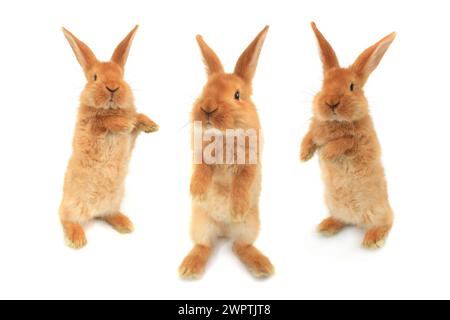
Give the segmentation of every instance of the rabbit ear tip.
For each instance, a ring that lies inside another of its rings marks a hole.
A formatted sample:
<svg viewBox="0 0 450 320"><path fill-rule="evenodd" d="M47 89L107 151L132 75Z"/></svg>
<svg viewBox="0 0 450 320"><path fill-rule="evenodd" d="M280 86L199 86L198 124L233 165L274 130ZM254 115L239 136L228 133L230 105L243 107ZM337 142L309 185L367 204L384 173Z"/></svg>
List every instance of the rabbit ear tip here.
<svg viewBox="0 0 450 320"><path fill-rule="evenodd" d="M269 29L270 26L268 25L266 25L260 33L262 35L264 35L268 33Z"/></svg>
<svg viewBox="0 0 450 320"><path fill-rule="evenodd" d="M392 33L385 37L384 39L389 42L395 41L393 40L396 38L397 34L396 32L392 32Z"/></svg>
<svg viewBox="0 0 450 320"><path fill-rule="evenodd" d="M315 33L319 32L319 30L315 22L313 20L310 24L312 29Z"/></svg>
<svg viewBox="0 0 450 320"><path fill-rule="evenodd" d="M71 37L71 33L64 27L61 27L61 29L63 33L66 37Z"/></svg>

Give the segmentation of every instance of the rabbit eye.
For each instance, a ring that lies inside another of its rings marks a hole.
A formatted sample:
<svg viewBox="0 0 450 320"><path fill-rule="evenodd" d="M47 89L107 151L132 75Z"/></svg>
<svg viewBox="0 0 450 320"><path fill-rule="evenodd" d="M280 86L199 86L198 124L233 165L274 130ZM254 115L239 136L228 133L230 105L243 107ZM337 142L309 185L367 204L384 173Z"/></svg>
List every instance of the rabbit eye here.
<svg viewBox="0 0 450 320"><path fill-rule="evenodd" d="M355 87L354 83L351 83L350 87L350 91L352 91L353 92L355 88Z"/></svg>
<svg viewBox="0 0 450 320"><path fill-rule="evenodd" d="M97 74L94 74L93 79L95 81L97 81Z"/></svg>
<svg viewBox="0 0 450 320"><path fill-rule="evenodd" d="M240 99L240 91L238 90L236 91L234 96L235 100L239 101Z"/></svg>

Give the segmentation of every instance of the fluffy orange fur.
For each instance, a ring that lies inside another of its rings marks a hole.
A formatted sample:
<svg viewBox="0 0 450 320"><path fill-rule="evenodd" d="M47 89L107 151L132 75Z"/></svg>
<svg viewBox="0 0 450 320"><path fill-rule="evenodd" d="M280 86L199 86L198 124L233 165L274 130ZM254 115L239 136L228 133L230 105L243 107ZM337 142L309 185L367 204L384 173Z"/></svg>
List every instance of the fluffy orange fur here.
<svg viewBox="0 0 450 320"><path fill-rule="evenodd" d="M214 165L198 164L194 165L191 183L192 209L191 235L195 244L194 248L182 263L179 270L181 276L188 279L201 277L204 271L216 240L221 237L227 237L234 241L234 251L255 277L267 277L273 274L274 269L270 261L253 246L257 238L260 226L259 213L259 198L261 186L261 166L258 158L258 164L228 165ZM259 134L260 125L256 108L251 99L252 91L252 81L264 40L268 31L267 26L247 48L238 60L233 73L225 73L221 62L212 49L206 44L201 36L196 36L205 62L208 79L202 93L193 106L192 115L192 120L201 122L205 130L212 127L223 132L227 129L253 129ZM240 92L240 98L236 99L236 92ZM248 152L248 143L245 150Z"/></svg>
<svg viewBox="0 0 450 320"><path fill-rule="evenodd" d="M381 150L369 111L363 88L371 72L376 68L395 37L395 32L384 38L366 50L359 56L354 64L347 68L341 68L334 50L313 22L312 27L318 41L324 73L323 89L316 95L313 104L313 116L309 131L304 138L301 147L301 160L306 161L312 158L315 152L319 153L320 164L325 185L325 199L331 217L324 220L318 227L318 231L327 235L334 235L346 225L355 225L368 230L362 245L368 248L378 248L382 246L393 224L393 213L388 200L387 185L381 161Z"/></svg>
<svg viewBox="0 0 450 320"><path fill-rule="evenodd" d="M99 62L88 46L79 40L67 30L63 29L64 34L72 48L78 61L82 67L87 80L87 83L81 95L78 116L73 144L73 153L69 163L65 178L63 199L60 208L60 218L62 223L67 244L71 247L78 249L86 245L87 242L82 225L95 218L103 219L118 231L122 233L128 233L133 231L133 226L130 220L119 211L124 193L124 182L127 174L129 161L139 132L152 132L158 129L157 124L144 115L136 112L132 91L124 79L124 68L132 41L136 31L136 26L116 48L110 62Z"/></svg>

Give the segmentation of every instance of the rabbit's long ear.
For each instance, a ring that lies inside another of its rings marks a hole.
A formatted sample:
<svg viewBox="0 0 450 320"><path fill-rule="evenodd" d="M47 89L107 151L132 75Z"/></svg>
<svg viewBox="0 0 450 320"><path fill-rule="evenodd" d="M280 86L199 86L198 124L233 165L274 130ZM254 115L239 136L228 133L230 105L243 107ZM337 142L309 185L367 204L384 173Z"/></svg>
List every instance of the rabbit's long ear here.
<svg viewBox="0 0 450 320"><path fill-rule="evenodd" d="M351 67L364 84L366 82L370 74L376 69L387 50L396 37L395 31L378 42L374 45L365 50L357 59Z"/></svg>
<svg viewBox="0 0 450 320"><path fill-rule="evenodd" d="M314 32L318 42L321 60L323 65L324 72L325 72L330 69L335 68L339 68L339 63L338 59L334 50L330 44L316 26L315 22L311 22L311 26Z"/></svg>
<svg viewBox="0 0 450 320"><path fill-rule="evenodd" d="M213 74L222 73L224 72L224 69L220 60L216 54L206 43L201 35L196 35L196 39L200 48L203 58L203 62L204 62L207 74L210 76Z"/></svg>
<svg viewBox="0 0 450 320"><path fill-rule="evenodd" d="M238 60L235 67L234 73L240 77L245 81L249 83L251 82L255 74L258 61L261 51L264 42L268 31L270 26L266 26L258 35L242 54Z"/></svg>
<svg viewBox="0 0 450 320"><path fill-rule="evenodd" d="M88 46L78 39L70 32L66 28L62 28L64 34L69 43L73 50L78 61L82 67L85 73L86 74L94 64L98 62L98 61L94 54Z"/></svg>
<svg viewBox="0 0 450 320"><path fill-rule="evenodd" d="M132 42L134 38L136 32L139 26L137 24L134 28L125 38L116 48L111 58L111 60L119 65L123 68L125 67Z"/></svg>

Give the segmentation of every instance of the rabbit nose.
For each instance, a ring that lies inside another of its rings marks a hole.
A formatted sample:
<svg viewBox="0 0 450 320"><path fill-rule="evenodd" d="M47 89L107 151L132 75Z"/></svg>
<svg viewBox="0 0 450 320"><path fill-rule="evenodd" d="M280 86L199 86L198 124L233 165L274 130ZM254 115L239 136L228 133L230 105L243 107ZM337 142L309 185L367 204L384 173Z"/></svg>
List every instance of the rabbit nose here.
<svg viewBox="0 0 450 320"><path fill-rule="evenodd" d="M118 90L119 90L119 87L113 88L113 89L108 86L106 86L106 88L109 92L114 93Z"/></svg>
<svg viewBox="0 0 450 320"><path fill-rule="evenodd" d="M208 117L210 116L218 110L218 108L216 108L212 110L211 109L213 108L206 108L208 109L201 108L201 109Z"/></svg>
<svg viewBox="0 0 450 320"><path fill-rule="evenodd" d="M329 107L333 110L331 111L335 111L335 109L340 105L340 101L329 101L325 103L329 106L327 107Z"/></svg>

